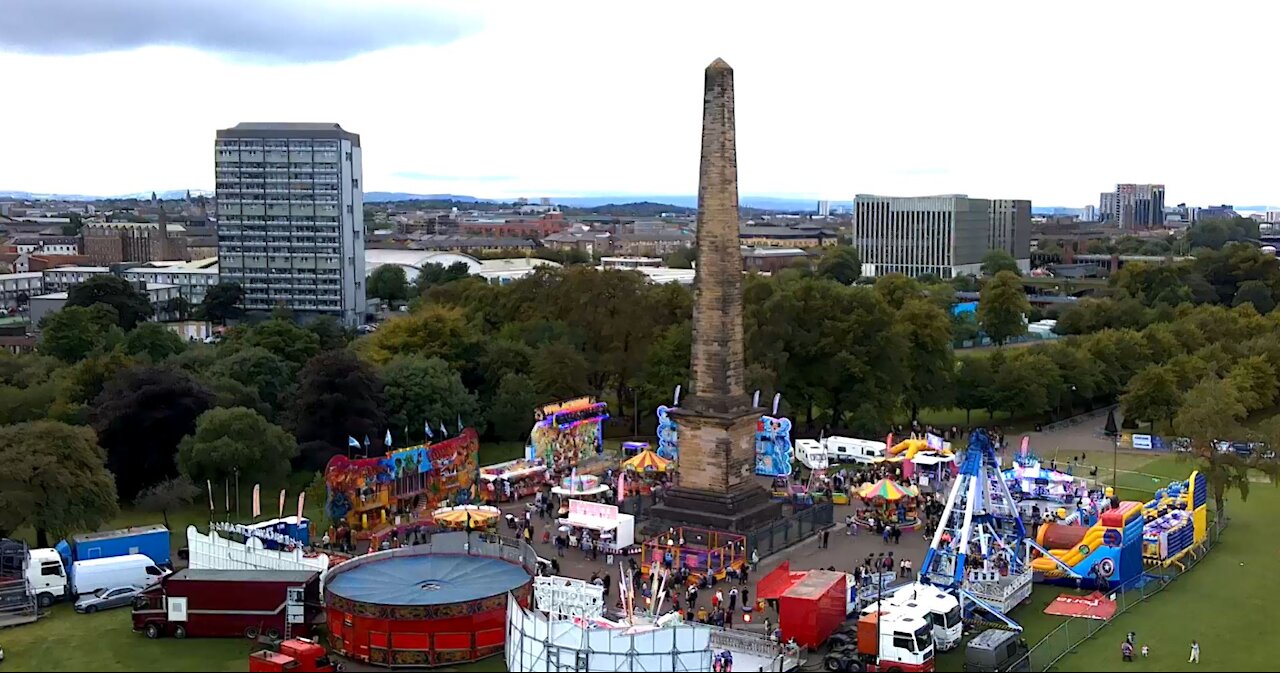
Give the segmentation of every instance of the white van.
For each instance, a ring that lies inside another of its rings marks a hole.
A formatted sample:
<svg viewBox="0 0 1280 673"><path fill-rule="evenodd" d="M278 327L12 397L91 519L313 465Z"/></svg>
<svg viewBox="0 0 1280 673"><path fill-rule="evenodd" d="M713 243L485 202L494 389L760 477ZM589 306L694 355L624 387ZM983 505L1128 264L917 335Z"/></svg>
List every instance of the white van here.
<svg viewBox="0 0 1280 673"><path fill-rule="evenodd" d="M47 607L66 596L68 584L61 557L56 549L50 548L29 549L29 556L25 574L30 594L35 596L40 607Z"/></svg>
<svg viewBox="0 0 1280 673"><path fill-rule="evenodd" d="M84 560L73 563L71 573L71 587L73 596L89 594L101 589L128 586L137 586L145 588L158 581L167 573L159 568L150 558L142 554L132 554L123 556Z"/></svg>
<svg viewBox="0 0 1280 673"><path fill-rule="evenodd" d="M827 458L833 462L851 462L868 463L882 459L886 456L886 444L881 441L867 440L863 439L837 436L831 436L824 439Z"/></svg>

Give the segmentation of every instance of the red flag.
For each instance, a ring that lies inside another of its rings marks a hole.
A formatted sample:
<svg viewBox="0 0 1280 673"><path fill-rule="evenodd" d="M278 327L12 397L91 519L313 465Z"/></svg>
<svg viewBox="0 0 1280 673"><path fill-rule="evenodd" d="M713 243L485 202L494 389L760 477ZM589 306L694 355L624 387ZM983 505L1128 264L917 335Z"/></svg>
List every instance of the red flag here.
<svg viewBox="0 0 1280 673"><path fill-rule="evenodd" d="M283 511L285 506L286 496L286 490L282 489L279 494L278 518L283 518Z"/></svg>
<svg viewBox="0 0 1280 673"><path fill-rule="evenodd" d="M1021 446L1021 455L1025 457L1027 455L1029 448L1029 436L1024 435L1022 439Z"/></svg>
<svg viewBox="0 0 1280 673"><path fill-rule="evenodd" d="M260 516L261 512L260 497L260 484L255 484L252 495L252 517L256 518Z"/></svg>
<svg viewBox="0 0 1280 673"><path fill-rule="evenodd" d="M305 490L299 494L297 512L297 517L300 523L302 519L305 501Z"/></svg>
<svg viewBox="0 0 1280 673"><path fill-rule="evenodd" d="M892 448L893 444L893 432L889 432L886 438L886 449Z"/></svg>

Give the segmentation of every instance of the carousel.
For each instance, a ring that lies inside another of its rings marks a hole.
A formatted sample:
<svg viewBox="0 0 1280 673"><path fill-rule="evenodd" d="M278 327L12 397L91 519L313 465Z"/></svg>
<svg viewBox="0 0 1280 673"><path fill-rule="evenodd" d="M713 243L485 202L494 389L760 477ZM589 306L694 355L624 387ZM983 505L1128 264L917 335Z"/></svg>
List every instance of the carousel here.
<svg viewBox="0 0 1280 673"><path fill-rule="evenodd" d="M619 476L619 491L618 495L620 499L630 495L646 495L651 493L654 486L663 484L674 469L674 461L664 458L654 451L646 448L622 463L623 472Z"/></svg>
<svg viewBox="0 0 1280 673"><path fill-rule="evenodd" d="M569 476L562 479L560 484L551 488L551 493L565 499L576 499L593 500L601 498L612 489L597 476L589 474L579 474L575 472Z"/></svg>
<svg viewBox="0 0 1280 673"><path fill-rule="evenodd" d="M915 499L919 494L918 488L910 485L902 485L890 479L882 479L874 483L866 484L856 492L862 503L855 516L855 523L863 527L875 529L885 525L892 525L904 529L912 529L920 525Z"/></svg>
<svg viewBox="0 0 1280 673"><path fill-rule="evenodd" d="M497 507L489 506L463 505L460 506L438 508L432 512L432 519L441 528L449 530L494 530L502 513Z"/></svg>

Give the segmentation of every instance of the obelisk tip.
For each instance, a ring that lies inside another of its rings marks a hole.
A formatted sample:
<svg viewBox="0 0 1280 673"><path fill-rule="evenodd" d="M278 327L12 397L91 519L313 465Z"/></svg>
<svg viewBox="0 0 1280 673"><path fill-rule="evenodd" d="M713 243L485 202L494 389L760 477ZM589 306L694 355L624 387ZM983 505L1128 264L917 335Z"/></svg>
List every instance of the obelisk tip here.
<svg viewBox="0 0 1280 673"><path fill-rule="evenodd" d="M707 68L708 71L728 71L732 72L732 67L721 58L716 58Z"/></svg>

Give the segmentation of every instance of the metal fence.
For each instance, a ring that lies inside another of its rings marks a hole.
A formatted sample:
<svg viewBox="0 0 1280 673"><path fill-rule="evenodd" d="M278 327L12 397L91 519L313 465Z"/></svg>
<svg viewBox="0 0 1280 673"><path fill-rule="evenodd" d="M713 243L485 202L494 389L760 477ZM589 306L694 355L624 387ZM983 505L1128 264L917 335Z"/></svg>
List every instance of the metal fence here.
<svg viewBox="0 0 1280 673"><path fill-rule="evenodd" d="M834 505L828 501L816 503L812 506L796 512L791 515L760 527L747 533L747 549L756 550L761 558L796 544L819 531L834 525Z"/></svg>
<svg viewBox="0 0 1280 673"><path fill-rule="evenodd" d="M1108 595L1114 595L1117 607L1112 619L1160 592L1177 578L1193 569L1217 543L1229 520L1225 518L1209 526L1206 541L1198 551L1183 557L1181 568L1173 566L1144 574ZM1068 619L1034 645L1023 659L1029 660L1029 668L1020 669L1025 660L1020 660L1007 670L1025 670L1048 671L1064 657L1075 651L1080 645L1108 627L1112 621L1077 617Z"/></svg>

